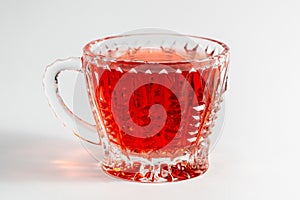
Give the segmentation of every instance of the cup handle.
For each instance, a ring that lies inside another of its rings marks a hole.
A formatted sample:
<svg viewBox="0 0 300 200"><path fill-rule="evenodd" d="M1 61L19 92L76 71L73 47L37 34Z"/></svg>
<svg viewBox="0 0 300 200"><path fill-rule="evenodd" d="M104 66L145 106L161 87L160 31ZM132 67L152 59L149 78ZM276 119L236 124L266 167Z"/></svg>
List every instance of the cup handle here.
<svg viewBox="0 0 300 200"><path fill-rule="evenodd" d="M68 71L74 71L78 73L83 73L81 61L80 57L73 57L66 59L61 59L57 60L53 63L47 66L43 79L43 83L44 91L48 100L49 105L52 109L56 117L60 119L66 127L70 126L74 124L74 120L81 130L88 130L88 131L92 130L97 132L96 126L89 123L79 117L70 110L65 103L62 98L58 87L59 83L59 76L61 72ZM74 128L71 128L72 131L76 136L85 141L93 144L100 145L100 137L98 142L94 142L81 136Z"/></svg>

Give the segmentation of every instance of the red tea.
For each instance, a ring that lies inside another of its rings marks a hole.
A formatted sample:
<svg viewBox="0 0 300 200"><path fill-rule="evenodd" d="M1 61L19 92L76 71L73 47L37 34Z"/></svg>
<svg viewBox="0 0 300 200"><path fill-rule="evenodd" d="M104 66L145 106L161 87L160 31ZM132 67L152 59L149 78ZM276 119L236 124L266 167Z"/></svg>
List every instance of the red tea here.
<svg viewBox="0 0 300 200"><path fill-rule="evenodd" d="M210 68L206 69L196 63L188 62L180 53L164 51L160 49L145 49L127 53L120 57L115 62L110 62L109 66L101 67L91 65L95 102L106 131L109 141L119 147L132 153L147 154L160 150L160 153L173 154L175 150L179 151L190 146L200 138L201 132L205 127L206 121L210 111L210 105L213 100L213 92L216 86L219 74L218 69ZM165 115L157 115L163 108ZM142 129L150 125L151 123L151 130ZM117 85L123 77L122 85ZM133 120L134 126L130 123L128 123ZM157 128L155 133L152 131Z"/></svg>

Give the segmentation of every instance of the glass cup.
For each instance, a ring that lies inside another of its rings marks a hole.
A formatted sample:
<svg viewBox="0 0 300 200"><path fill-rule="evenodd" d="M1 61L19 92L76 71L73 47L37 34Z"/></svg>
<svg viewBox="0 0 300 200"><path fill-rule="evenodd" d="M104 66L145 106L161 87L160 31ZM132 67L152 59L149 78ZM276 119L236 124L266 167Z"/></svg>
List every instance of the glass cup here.
<svg viewBox="0 0 300 200"><path fill-rule="evenodd" d="M211 133L227 87L227 75L229 59L229 47L223 43L208 38L170 33L135 33L108 37L90 42L83 48L83 54L81 58L70 58L63 60L58 60L47 67L43 81L45 92L50 105L54 111L66 124L70 124L74 121L79 124L81 130L88 129L96 130L100 142L98 143L89 140L80 135L77 131L73 131L75 135L87 142L97 145L105 153L100 165L103 171L113 176L128 180L140 182L170 182L183 180L199 176L206 172L208 164L209 137ZM84 74L86 82L86 89L96 125L92 125L80 118L67 107L60 94L58 76L64 71L76 71Z"/></svg>

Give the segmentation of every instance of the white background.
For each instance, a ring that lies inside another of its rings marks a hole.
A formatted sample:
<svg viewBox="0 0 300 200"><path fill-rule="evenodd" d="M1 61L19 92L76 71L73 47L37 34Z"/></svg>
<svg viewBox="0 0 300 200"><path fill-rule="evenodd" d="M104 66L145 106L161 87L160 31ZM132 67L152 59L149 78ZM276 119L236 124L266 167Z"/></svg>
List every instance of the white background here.
<svg viewBox="0 0 300 200"><path fill-rule="evenodd" d="M265 1L261 0L245 2L236 0L218 1L211 0L205 1L162 1L129 1L102 0L92 1L29 1L0 0L0 171L0 199L130 199L224 199L286 199L299 197L299 139L300 100L299 87L300 8L298 1ZM78 139L57 120L49 108L42 89L42 78L45 67L56 59L82 55L82 47L91 40L139 28L147 27L166 28L182 33L207 36L226 42L232 49L229 89L226 98L226 123L221 139L210 156L211 165L207 173L201 177L188 181L170 184L139 184L122 181L104 175L82 147Z"/></svg>

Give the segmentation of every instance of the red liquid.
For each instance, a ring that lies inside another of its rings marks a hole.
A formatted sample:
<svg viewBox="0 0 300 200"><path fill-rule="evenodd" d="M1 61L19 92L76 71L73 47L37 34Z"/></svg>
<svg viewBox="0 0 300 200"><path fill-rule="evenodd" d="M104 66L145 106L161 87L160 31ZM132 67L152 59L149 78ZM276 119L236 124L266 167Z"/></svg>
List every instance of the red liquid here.
<svg viewBox="0 0 300 200"><path fill-rule="evenodd" d="M178 54L165 52L161 50L140 50L132 54L126 54L105 68L90 65L92 75L93 91L96 105L110 141L122 149L135 153L141 154L145 153L162 152L166 155L172 154L176 151L190 146L199 138L210 111L210 107L213 100L213 92L216 87L219 74L218 69L210 69L195 71L191 70L193 67L197 69L201 66L183 61L182 56ZM139 127L144 127L150 124L159 126L161 116L155 116L156 110L152 110L154 117L151 121L149 110L155 104L161 105L164 109L166 113L166 118L164 126L155 133L150 134L146 131L133 134L130 131L134 132L133 127L126 127L130 119ZM116 85L126 73L127 78L121 89L115 90ZM130 69L137 67L142 64L134 61L144 60L143 66L141 71L133 72L129 73ZM193 108L198 105L206 105L204 110L198 111ZM160 73L164 65L174 70ZM170 87L163 86L162 84L158 84L153 80L159 80L163 82L168 83ZM129 104L123 101L125 95L130 97ZM164 63L159 65L148 64L147 61ZM112 111L112 100L116 103L114 113ZM146 82L145 81L149 83L136 88L138 84ZM192 91L188 91L187 82L191 85ZM121 123L117 123L114 116L118 117ZM178 94L180 94L179 99L173 91ZM184 107L179 102L185 102ZM129 90L133 90L133 93L128 93ZM178 74L178 68L182 72ZM113 97L113 92L116 92L114 98ZM212 78L208 79L210 73ZM124 60L134 60L125 62ZM151 72L147 73L148 68Z"/></svg>

